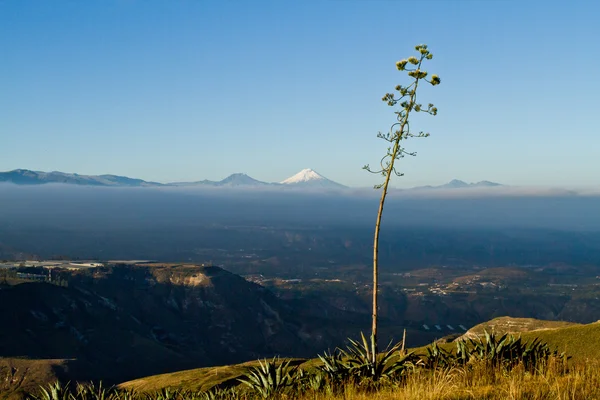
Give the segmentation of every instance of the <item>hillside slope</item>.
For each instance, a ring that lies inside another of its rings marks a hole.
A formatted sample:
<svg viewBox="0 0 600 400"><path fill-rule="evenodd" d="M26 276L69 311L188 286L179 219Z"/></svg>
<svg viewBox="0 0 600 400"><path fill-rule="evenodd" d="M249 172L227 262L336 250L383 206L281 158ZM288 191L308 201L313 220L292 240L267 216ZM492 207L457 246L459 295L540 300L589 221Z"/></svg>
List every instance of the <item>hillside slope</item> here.
<svg viewBox="0 0 600 400"><path fill-rule="evenodd" d="M483 331L483 326L509 326L513 327L521 325L525 332L510 331L516 334L520 334L526 340L540 339L572 356L572 362L584 362L590 359L600 361L600 349L596 349L588 344L600 342L600 323L595 323L584 325L566 323L558 321L545 321L528 319L501 317L475 327ZM123 383L118 386L124 389L133 389L144 392L154 391L164 387L173 387L197 390L206 390L215 385L225 385L229 382L234 382L237 377L241 376L247 366L256 365L256 361L241 364L216 367L195 369L151 376ZM310 360L298 360L297 362L304 366L315 365L319 359ZM453 349L453 344L449 343L441 346ZM413 349L419 354L423 348ZM501 328L496 332L502 332Z"/></svg>
<svg viewBox="0 0 600 400"><path fill-rule="evenodd" d="M20 399L26 394L37 390L40 383L50 382L64 378L66 370L66 360L38 360L16 359L9 359L0 357L0 399Z"/></svg>
<svg viewBox="0 0 600 400"><path fill-rule="evenodd" d="M478 325L472 328L456 340L477 336L482 334L485 330L499 334L510 333L521 336L525 340L532 340L536 338L546 342L552 347L571 356L574 362L582 362L591 359L600 361L600 349L590 344L600 342L600 322L588 324L579 324L562 321L549 321L523 318L500 317Z"/></svg>
<svg viewBox="0 0 600 400"><path fill-rule="evenodd" d="M303 333L303 326L295 319L293 310L266 289L217 267L177 266L173 267L108 267L65 277L69 287L33 282L0 287L0 315L2 322L0 333L0 358L67 359L66 378L71 379L101 379L109 383L164 372L196 367L233 363L275 354L290 356L313 353L310 331Z"/></svg>
<svg viewBox="0 0 600 400"><path fill-rule="evenodd" d="M499 317L477 325L468 330L460 339L474 338L484 334L484 331L490 332L494 332L501 335L505 333L523 333L533 331L553 329L563 328L573 326L580 326L581 324L563 321L551 321L528 318Z"/></svg>
<svg viewBox="0 0 600 400"><path fill-rule="evenodd" d="M522 334L523 339L530 340L538 338L556 347L559 351L563 351L572 356L574 361L600 360L600 349L595 344L600 343L600 322L590 324L569 326L564 328L539 330L528 332Z"/></svg>
<svg viewBox="0 0 600 400"><path fill-rule="evenodd" d="M119 265L76 271L53 271L53 279L62 285L31 282L0 286L0 356L6 359L65 360L62 375L67 380L101 380L110 384L156 374L217 365L233 364L278 355L285 357L311 357L320 352L341 345L344 339L368 325L367 316L338 309L314 299L281 300L268 289L218 267L168 264L149 264L134 266ZM382 320L382 337L393 333ZM46 377L40 376L36 383L47 383Z"/></svg>

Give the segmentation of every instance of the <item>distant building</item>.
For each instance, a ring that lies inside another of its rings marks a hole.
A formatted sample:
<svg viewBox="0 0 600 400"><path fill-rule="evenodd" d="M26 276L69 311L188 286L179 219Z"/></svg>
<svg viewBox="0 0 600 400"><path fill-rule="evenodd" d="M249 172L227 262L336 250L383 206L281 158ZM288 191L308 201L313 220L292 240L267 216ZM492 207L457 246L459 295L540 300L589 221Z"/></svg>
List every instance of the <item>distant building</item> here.
<svg viewBox="0 0 600 400"><path fill-rule="evenodd" d="M46 281L48 278L48 276L46 275L37 274L21 273L17 273L17 277L22 279L35 280L42 281Z"/></svg>
<svg viewBox="0 0 600 400"><path fill-rule="evenodd" d="M92 262L86 263L74 263L73 262L69 263L70 266L81 267L86 267L90 268L97 267L101 267L104 265L101 263L96 263Z"/></svg>

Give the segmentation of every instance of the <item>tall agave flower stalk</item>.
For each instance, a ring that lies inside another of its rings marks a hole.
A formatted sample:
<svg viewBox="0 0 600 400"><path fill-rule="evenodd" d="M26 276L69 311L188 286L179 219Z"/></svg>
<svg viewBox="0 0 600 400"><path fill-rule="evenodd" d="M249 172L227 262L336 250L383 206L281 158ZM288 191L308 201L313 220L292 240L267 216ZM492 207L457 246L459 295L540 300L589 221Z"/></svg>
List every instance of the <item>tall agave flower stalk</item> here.
<svg viewBox="0 0 600 400"><path fill-rule="evenodd" d="M396 120L385 133L379 132L377 137L388 142L389 146L385 154L381 159L379 168L373 170L366 164L363 169L383 176L383 183L376 185L375 189L382 189L375 226L373 252L373 283L372 306L371 355L373 365L377 364L378 293L379 259L378 260L379 237L383 211L391 176L404 176L396 168L396 162L407 155L415 157L416 153L407 151L403 145L404 141L410 138L421 137L428 137L429 133L414 131L409 121L409 116L413 113L425 113L436 116L438 109L431 103L424 107L417 99L417 90L422 82L426 82L434 86L438 85L441 81L438 75L429 75L427 71L423 70L424 62L433 58L426 44L415 46L418 55L396 62L396 68L400 71L405 71L412 80L407 86L397 85L394 93L386 93L381 100L392 106L400 105L399 110L394 112Z"/></svg>

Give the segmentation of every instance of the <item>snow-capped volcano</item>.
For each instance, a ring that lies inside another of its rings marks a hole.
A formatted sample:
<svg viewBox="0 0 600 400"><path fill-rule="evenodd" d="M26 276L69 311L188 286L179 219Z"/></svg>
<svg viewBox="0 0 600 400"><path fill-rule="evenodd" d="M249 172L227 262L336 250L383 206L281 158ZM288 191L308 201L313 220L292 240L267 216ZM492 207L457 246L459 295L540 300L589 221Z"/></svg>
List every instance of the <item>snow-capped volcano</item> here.
<svg viewBox="0 0 600 400"><path fill-rule="evenodd" d="M291 184L310 181L313 180L322 180L326 178L311 169L304 169L293 176L288 178L281 182L283 184Z"/></svg>
<svg viewBox="0 0 600 400"><path fill-rule="evenodd" d="M321 175L315 171L311 169L303 169L303 170L292 176L284 180L280 183L284 185L288 185L308 187L323 188L344 188L345 186L330 180Z"/></svg>

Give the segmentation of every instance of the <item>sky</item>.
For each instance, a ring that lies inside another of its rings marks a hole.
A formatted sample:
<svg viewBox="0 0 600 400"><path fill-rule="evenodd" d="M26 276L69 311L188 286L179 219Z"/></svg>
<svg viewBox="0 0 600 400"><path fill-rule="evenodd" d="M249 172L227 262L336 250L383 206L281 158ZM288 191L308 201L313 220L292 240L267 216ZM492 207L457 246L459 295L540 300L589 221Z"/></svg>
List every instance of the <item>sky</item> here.
<svg viewBox="0 0 600 400"><path fill-rule="evenodd" d="M434 103L440 111L436 117L420 116L410 120L412 129L431 132L430 138L407 140L406 147L418 156L402 159L397 167L406 175L393 181L395 187L442 184L456 178L471 182L488 180L510 185L537 186L591 186L600 184L600 137L597 125L600 53L599 2L573 1L569 2L500 0L460 1L345 0L303 1L146 1L124 0L54 1L0 0L0 172L19 168L87 174L115 174L162 182L223 179L231 173L242 172L262 181L280 181L307 167L348 186L371 186L382 179L361 169L364 164L377 165L388 144L375 136L394 122L394 109L380 100L384 94L409 81L405 73L396 70L395 61L414 55L414 45L426 42L434 56L424 69L441 77L441 86L424 87L418 98L424 103Z"/></svg>

